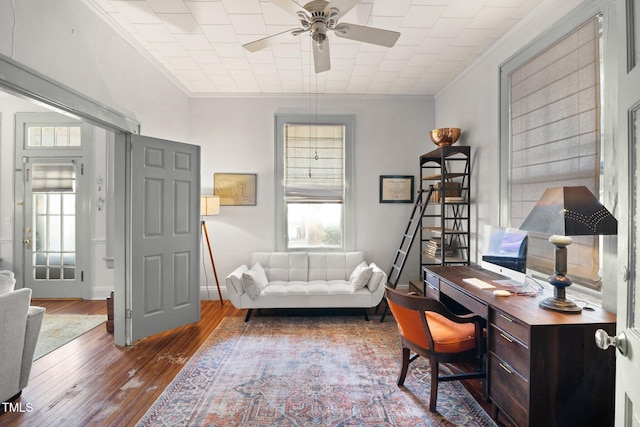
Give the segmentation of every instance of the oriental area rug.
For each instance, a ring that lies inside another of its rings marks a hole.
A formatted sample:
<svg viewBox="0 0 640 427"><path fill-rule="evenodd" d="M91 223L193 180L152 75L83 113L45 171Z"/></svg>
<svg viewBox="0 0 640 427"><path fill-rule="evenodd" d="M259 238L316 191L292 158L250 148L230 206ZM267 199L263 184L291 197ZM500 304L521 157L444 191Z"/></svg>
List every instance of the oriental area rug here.
<svg viewBox="0 0 640 427"><path fill-rule="evenodd" d="M400 342L396 324L391 317L383 323L346 316L342 317L256 317L245 323L242 317L228 317L224 319L139 422L137 426L272 426L287 427L310 426L359 427L370 426L494 426L493 421L459 382L443 382L439 387L437 414L428 411L430 371L428 361L419 359L412 363L403 388L395 384L400 367Z"/></svg>

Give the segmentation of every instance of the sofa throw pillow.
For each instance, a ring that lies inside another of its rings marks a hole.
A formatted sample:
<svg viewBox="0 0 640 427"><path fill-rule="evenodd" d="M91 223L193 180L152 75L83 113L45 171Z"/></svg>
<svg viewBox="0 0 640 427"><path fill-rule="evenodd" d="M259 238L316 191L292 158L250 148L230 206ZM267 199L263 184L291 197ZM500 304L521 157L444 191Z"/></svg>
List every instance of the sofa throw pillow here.
<svg viewBox="0 0 640 427"><path fill-rule="evenodd" d="M268 281L265 272L263 268L259 262L257 262L248 270L242 273L242 285L245 292L253 299L258 296L267 285Z"/></svg>
<svg viewBox="0 0 640 427"><path fill-rule="evenodd" d="M384 271L379 268L375 263L371 263L370 266L372 269L372 273L370 278L367 283L367 286L372 293L376 291L380 285L384 275L385 275Z"/></svg>
<svg viewBox="0 0 640 427"><path fill-rule="evenodd" d="M356 266L350 276L349 281L351 287L354 292L365 287L370 279L373 269L369 266L364 261Z"/></svg>
<svg viewBox="0 0 640 427"><path fill-rule="evenodd" d="M15 279L13 271L3 270L0 273L0 294L8 293L13 291L15 286Z"/></svg>

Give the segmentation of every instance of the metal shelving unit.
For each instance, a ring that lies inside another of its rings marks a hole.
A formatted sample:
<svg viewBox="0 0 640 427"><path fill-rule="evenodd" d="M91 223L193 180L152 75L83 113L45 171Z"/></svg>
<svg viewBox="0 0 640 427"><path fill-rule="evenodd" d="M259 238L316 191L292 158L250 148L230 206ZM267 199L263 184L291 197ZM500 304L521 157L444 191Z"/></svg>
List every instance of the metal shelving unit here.
<svg viewBox="0 0 640 427"><path fill-rule="evenodd" d="M470 165L470 146L440 146L433 151L420 156L420 184L423 191L433 188L432 197L422 217L420 233L421 251L420 278L424 266L443 265L468 265L470 261L470 178L471 174Z"/></svg>

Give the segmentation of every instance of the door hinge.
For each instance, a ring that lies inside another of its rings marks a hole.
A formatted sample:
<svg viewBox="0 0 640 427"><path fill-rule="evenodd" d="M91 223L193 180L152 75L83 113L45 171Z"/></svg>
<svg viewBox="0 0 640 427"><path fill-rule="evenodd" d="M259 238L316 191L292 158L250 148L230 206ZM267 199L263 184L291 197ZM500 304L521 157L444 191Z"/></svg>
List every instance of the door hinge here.
<svg viewBox="0 0 640 427"><path fill-rule="evenodd" d="M132 152L133 150L133 144L131 139L128 139L126 143L126 147L129 152Z"/></svg>
<svg viewBox="0 0 640 427"><path fill-rule="evenodd" d="M125 315L127 319L132 319L133 315L133 311L130 309L126 309L125 311Z"/></svg>
<svg viewBox="0 0 640 427"><path fill-rule="evenodd" d="M84 271L81 271L80 274L80 281L83 282L84 282Z"/></svg>
<svg viewBox="0 0 640 427"><path fill-rule="evenodd" d="M83 175L84 175L84 163L81 163L81 169L80 167L81 171L80 174Z"/></svg>

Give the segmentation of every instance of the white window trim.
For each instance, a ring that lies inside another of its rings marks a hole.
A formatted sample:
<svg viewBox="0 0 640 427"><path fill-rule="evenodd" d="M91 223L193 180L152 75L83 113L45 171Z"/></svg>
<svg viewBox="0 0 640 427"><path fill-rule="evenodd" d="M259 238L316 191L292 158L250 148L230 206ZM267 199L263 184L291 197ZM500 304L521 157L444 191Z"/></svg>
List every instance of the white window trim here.
<svg viewBox="0 0 640 427"><path fill-rule="evenodd" d="M284 199L284 165L285 135L284 130L286 124L332 124L345 126L345 191L343 209L343 246L339 248L318 248L317 251L327 252L332 251L355 251L355 196L354 192L355 138L355 115L323 115L293 114L275 114L275 223L275 239L277 251L297 251L287 248L286 210ZM315 249L301 248L297 250L308 252Z"/></svg>

